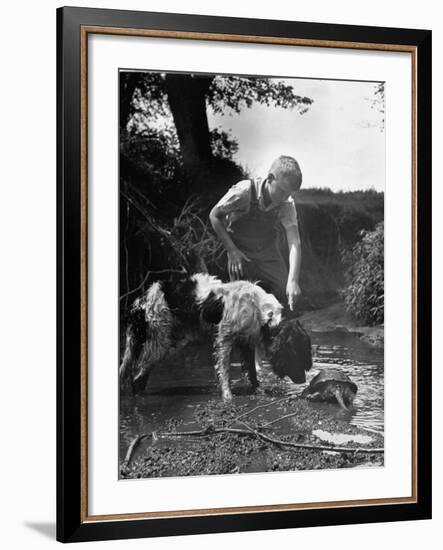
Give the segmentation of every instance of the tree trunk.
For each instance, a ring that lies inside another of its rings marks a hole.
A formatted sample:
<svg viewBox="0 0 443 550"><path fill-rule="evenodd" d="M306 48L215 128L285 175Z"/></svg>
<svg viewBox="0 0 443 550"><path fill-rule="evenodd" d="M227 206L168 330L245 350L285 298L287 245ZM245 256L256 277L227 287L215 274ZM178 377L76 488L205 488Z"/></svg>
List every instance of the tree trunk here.
<svg viewBox="0 0 443 550"><path fill-rule="evenodd" d="M212 78L191 75L167 74L165 78L169 103L177 132L183 161L188 174L195 180L199 180L199 176L204 172L204 167L212 158L209 129L207 116L205 95L211 82Z"/></svg>

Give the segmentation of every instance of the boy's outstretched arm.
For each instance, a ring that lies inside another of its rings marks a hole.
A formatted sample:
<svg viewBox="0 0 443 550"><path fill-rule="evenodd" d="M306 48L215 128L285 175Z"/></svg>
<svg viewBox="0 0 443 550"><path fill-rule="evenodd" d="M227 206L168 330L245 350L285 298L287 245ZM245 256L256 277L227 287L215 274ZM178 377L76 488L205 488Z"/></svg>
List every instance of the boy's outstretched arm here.
<svg viewBox="0 0 443 550"><path fill-rule="evenodd" d="M242 264L243 261L249 261L246 255L238 249L232 240L227 230L224 220L224 215L219 207L216 205L211 211L209 216L211 224L214 230L227 252L228 258L228 271L231 279L238 279L244 275Z"/></svg>
<svg viewBox="0 0 443 550"><path fill-rule="evenodd" d="M290 309L292 310L296 302L301 294L301 290L299 286L299 280L301 261L301 243L298 224L286 227L286 231L289 253L289 271L286 292Z"/></svg>

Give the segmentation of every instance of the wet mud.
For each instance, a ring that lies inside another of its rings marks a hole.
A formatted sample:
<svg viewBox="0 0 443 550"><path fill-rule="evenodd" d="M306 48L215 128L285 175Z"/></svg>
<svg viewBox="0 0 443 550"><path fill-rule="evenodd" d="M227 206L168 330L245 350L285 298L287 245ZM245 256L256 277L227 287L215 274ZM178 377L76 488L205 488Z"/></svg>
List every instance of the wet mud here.
<svg viewBox="0 0 443 550"><path fill-rule="evenodd" d="M308 374L307 383L320 369L341 368L359 387L352 411L344 411L337 404L311 401L301 398L300 394L306 385L294 385L288 379L279 380L265 364L259 373L260 387L253 395L238 364L232 364L231 377L234 399L231 405L223 404L219 395L212 365L208 362L169 365L155 372L148 386L146 395L133 397L122 396L120 403L120 456L119 471L120 479L230 474L279 471L309 470L383 466L384 428L384 383L383 348L368 345L355 334L339 330L325 332L312 332L313 354L313 368ZM128 451L137 436L145 435L133 451L128 462Z"/></svg>

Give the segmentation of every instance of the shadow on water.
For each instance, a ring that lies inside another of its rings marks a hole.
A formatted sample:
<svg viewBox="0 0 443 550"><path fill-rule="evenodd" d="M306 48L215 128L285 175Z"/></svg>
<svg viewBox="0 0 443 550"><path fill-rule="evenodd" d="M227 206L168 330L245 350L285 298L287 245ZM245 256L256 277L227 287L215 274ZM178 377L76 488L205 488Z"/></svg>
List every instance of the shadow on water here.
<svg viewBox="0 0 443 550"><path fill-rule="evenodd" d="M213 367L208 360L198 360L190 361L188 355L181 364L179 360L161 367L154 371L149 381L146 394L141 396L122 396L120 402L120 458L123 458L130 442L137 435L165 429L175 429L179 424L182 430L198 429L194 416L196 410L211 401L220 400ZM358 385L358 391L352 412L341 411L337 405L326 403L313 403L314 407L364 430L382 433L384 429L384 350L374 348L362 342L356 335L343 331L335 331L324 333L313 332L311 336L313 349L313 367L307 375L307 383L321 370L330 368L342 370ZM305 386L296 386L288 379L279 380L265 363L259 373L261 395L278 397L301 392ZM251 404L251 399L249 386L238 364L231 364L231 380L236 405ZM292 423L288 420L278 424L278 433L287 433ZM264 409L259 415L261 421L273 420ZM280 411L274 409L270 415Z"/></svg>

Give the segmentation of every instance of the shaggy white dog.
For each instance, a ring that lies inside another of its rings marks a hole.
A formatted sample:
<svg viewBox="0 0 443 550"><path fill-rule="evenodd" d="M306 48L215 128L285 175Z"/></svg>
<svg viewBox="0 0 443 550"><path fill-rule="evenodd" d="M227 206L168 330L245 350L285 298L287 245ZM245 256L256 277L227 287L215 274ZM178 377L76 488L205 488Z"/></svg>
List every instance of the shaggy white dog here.
<svg viewBox="0 0 443 550"><path fill-rule="evenodd" d="M233 347L237 346L241 353L252 387L258 386L254 358L254 348L262 346L265 353L275 348L275 339L282 326L282 306L274 296L257 285L247 281L239 281L224 283L217 278L204 273L198 273L191 276L183 276L179 279L153 283L143 295L135 300L129 312L126 333L126 347L119 371L122 388L128 381L134 392L143 392L149 376L155 366L161 364L179 341L178 334L187 333L191 336L200 333L210 334L209 340L215 359L215 368L224 402L232 400L229 378L229 369ZM309 361L298 365L296 376L290 363L295 359L294 353L286 360L279 356L277 375L282 376L288 375L295 381L300 378L300 369L304 373L310 366L310 344L309 340ZM296 325L291 324L291 332L301 334ZM308 342L301 345L307 353ZM302 339L310 339L303 330ZM294 341L295 347L300 347L300 343Z"/></svg>

